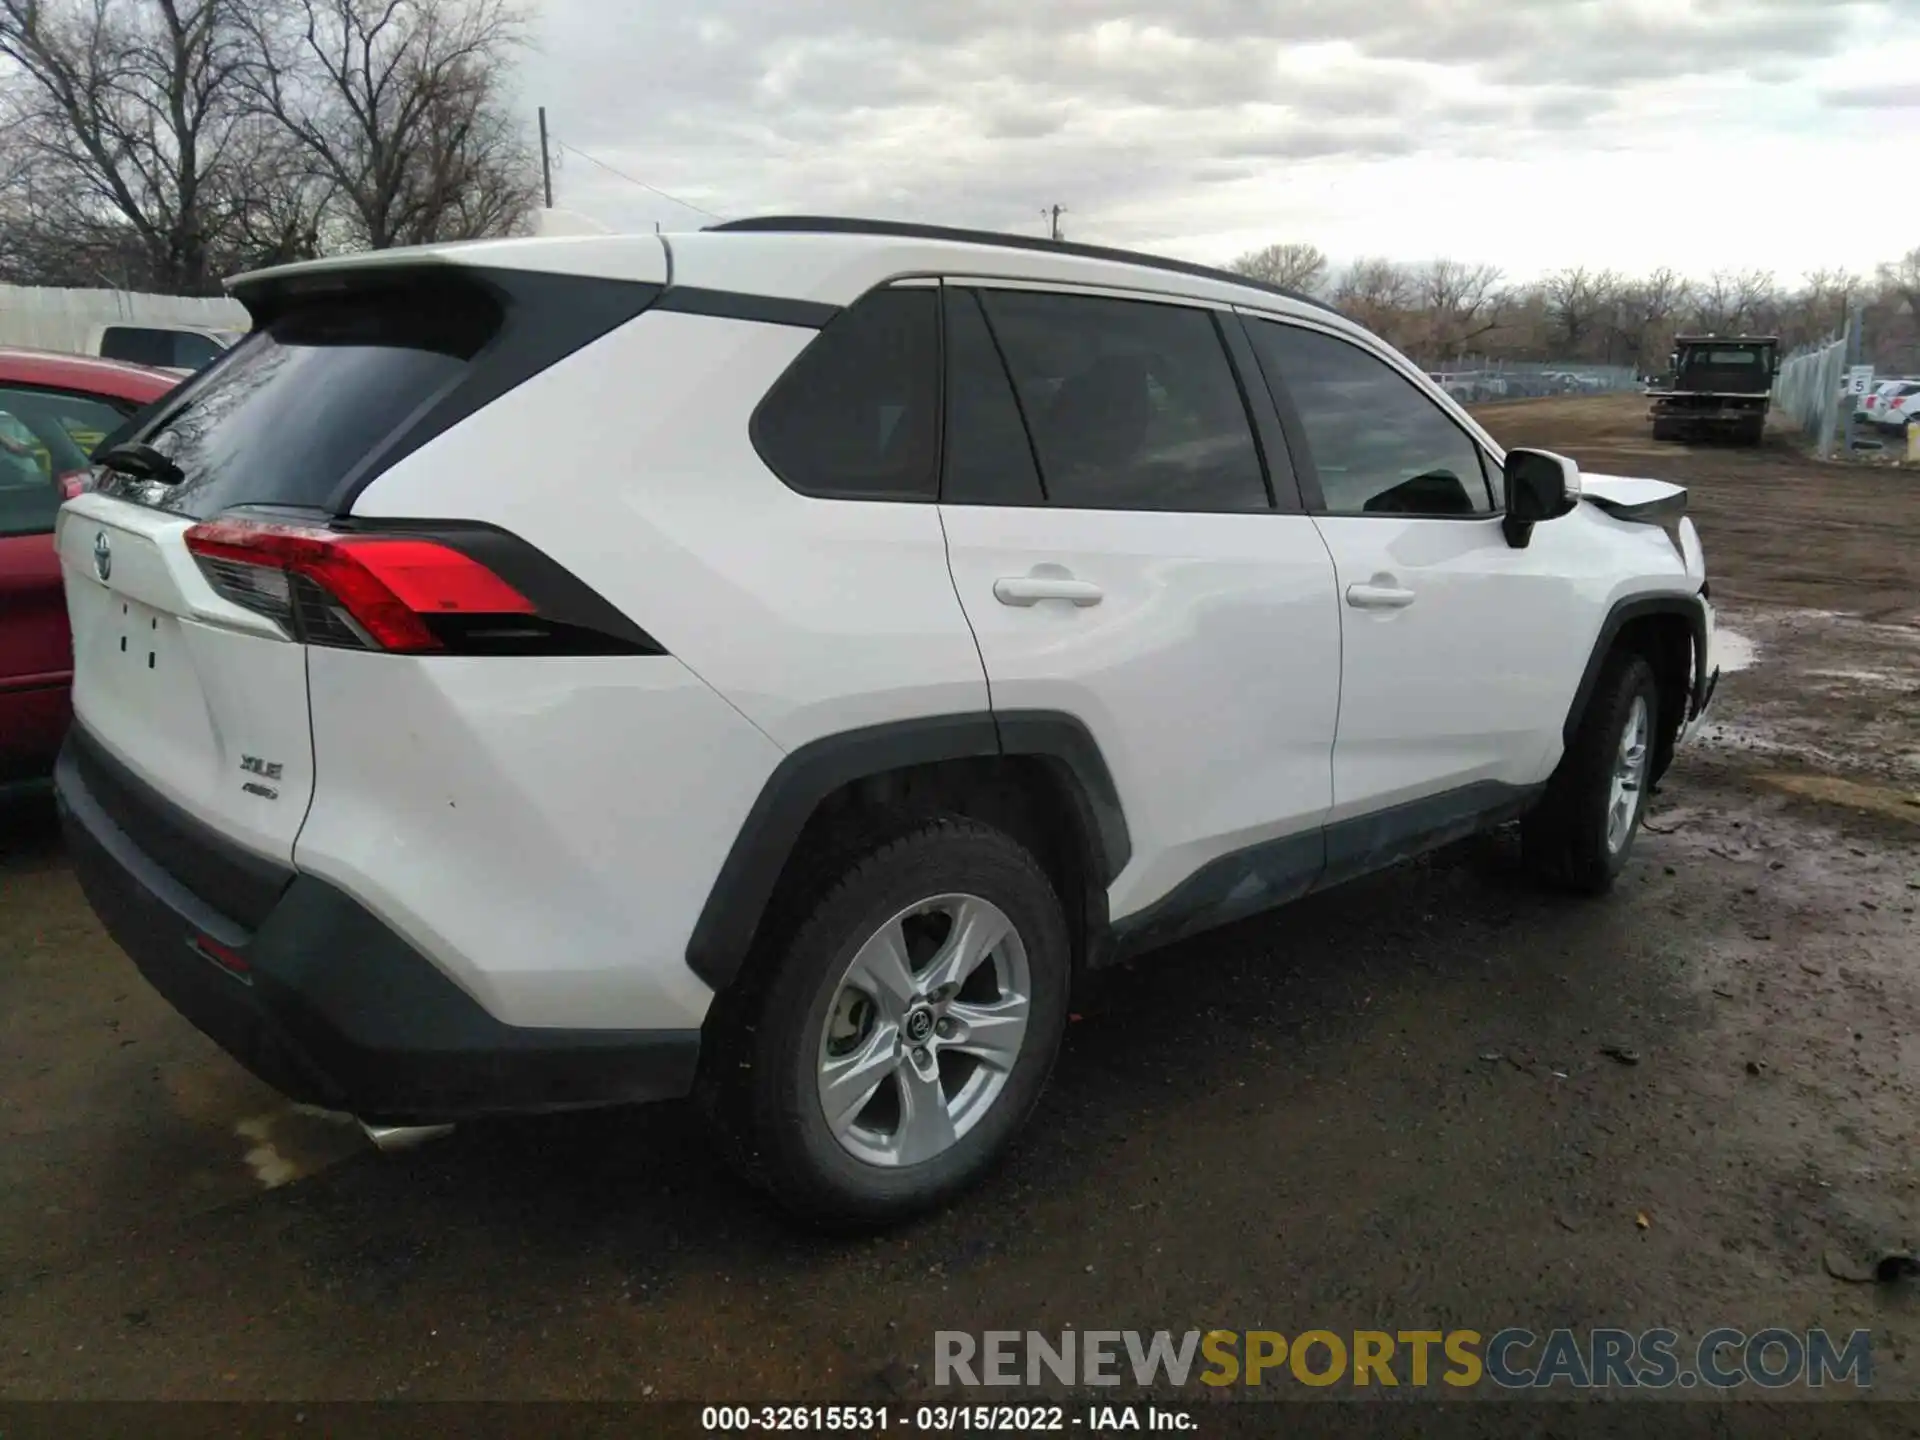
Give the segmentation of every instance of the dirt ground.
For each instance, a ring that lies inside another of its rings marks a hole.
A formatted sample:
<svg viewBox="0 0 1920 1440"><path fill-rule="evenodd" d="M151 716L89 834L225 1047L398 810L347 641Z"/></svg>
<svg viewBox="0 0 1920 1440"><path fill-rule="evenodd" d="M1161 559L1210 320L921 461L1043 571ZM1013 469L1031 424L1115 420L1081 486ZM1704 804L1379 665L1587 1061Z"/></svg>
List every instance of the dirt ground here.
<svg viewBox="0 0 1920 1440"><path fill-rule="evenodd" d="M1582 1326L1871 1329L1877 1395L1920 1401L1920 1283L1850 1284L1827 1266L1920 1243L1920 928L1920 474L1815 465L1776 440L1757 452L1652 445L1638 396L1510 403L1483 411L1503 440L1565 450L1593 470L1688 483L1725 629L1716 724L1669 776L1628 874L1609 900L1574 904L1525 886L1508 835L1465 844L1120 970L1084 999L1052 1087L1008 1166L951 1211L884 1238L840 1243L797 1237L719 1169L691 1112L679 1106L465 1130L404 1156L379 1155L335 1119L293 1112L169 1012L102 934L75 888L43 803L14 805L0 838L0 1398L625 1398L871 1400L926 1398L935 1329L1422 1329Z"/></svg>

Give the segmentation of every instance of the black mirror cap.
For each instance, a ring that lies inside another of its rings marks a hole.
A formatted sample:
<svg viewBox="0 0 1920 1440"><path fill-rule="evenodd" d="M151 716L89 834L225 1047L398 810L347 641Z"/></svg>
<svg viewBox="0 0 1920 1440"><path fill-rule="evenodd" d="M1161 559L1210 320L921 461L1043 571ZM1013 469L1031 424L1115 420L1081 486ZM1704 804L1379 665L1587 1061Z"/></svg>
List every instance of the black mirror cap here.
<svg viewBox="0 0 1920 1440"><path fill-rule="evenodd" d="M1581 493L1577 463L1566 457L1543 450L1518 449L1507 452L1503 468L1506 480L1507 510L1502 529L1513 548L1525 548L1530 542L1533 525L1565 516L1577 505Z"/></svg>

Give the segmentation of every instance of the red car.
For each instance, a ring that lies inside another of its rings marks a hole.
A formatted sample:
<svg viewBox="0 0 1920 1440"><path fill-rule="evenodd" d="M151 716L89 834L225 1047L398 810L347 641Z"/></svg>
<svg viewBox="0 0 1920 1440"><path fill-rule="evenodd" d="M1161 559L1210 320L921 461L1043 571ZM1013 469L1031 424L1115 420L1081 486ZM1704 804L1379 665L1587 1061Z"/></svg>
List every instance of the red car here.
<svg viewBox="0 0 1920 1440"><path fill-rule="evenodd" d="M180 377L157 369L91 358L25 350L0 349L0 785L48 774L70 719L71 646L60 572L51 537L57 509L87 469L92 448L131 415L177 386Z"/></svg>

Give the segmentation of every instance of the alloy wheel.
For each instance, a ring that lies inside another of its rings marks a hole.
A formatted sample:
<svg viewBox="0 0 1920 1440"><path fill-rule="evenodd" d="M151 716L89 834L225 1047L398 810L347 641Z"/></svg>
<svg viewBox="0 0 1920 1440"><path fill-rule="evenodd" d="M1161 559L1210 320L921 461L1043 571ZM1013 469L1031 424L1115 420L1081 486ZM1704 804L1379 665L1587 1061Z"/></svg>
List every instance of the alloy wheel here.
<svg viewBox="0 0 1920 1440"><path fill-rule="evenodd" d="M919 1165L947 1151L983 1118L998 1100L1020 1055L1029 1020L1031 981L1026 947L1008 915L977 895L947 894L920 901L893 916L862 944L836 985L818 1048L817 1089L823 1116L836 1141L850 1154L873 1165L892 1167Z"/></svg>

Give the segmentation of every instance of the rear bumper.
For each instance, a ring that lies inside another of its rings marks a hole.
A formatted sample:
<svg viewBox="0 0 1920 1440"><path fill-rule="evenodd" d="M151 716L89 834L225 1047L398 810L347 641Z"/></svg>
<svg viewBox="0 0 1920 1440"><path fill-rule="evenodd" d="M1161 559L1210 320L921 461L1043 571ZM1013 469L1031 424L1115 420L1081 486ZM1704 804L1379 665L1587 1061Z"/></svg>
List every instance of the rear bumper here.
<svg viewBox="0 0 1920 1440"><path fill-rule="evenodd" d="M372 1123L420 1124L644 1101L688 1094L699 1058L699 1030L602 1031L508 1026L498 1021L407 942L345 893L322 881L287 869L278 895L251 927L216 908L177 876L220 872L232 857L172 853L176 845L195 846L194 822L123 770L76 724L55 766L55 787L63 828L83 891L112 936L169 1004L258 1076L295 1100L350 1112ZM133 837L158 833L169 838L166 866Z"/></svg>
<svg viewBox="0 0 1920 1440"><path fill-rule="evenodd" d="M1704 425L1721 424L1731 426L1750 423L1756 419L1764 419L1769 407L1758 403L1728 402L1724 404L1673 405L1656 403L1650 410L1650 418Z"/></svg>

